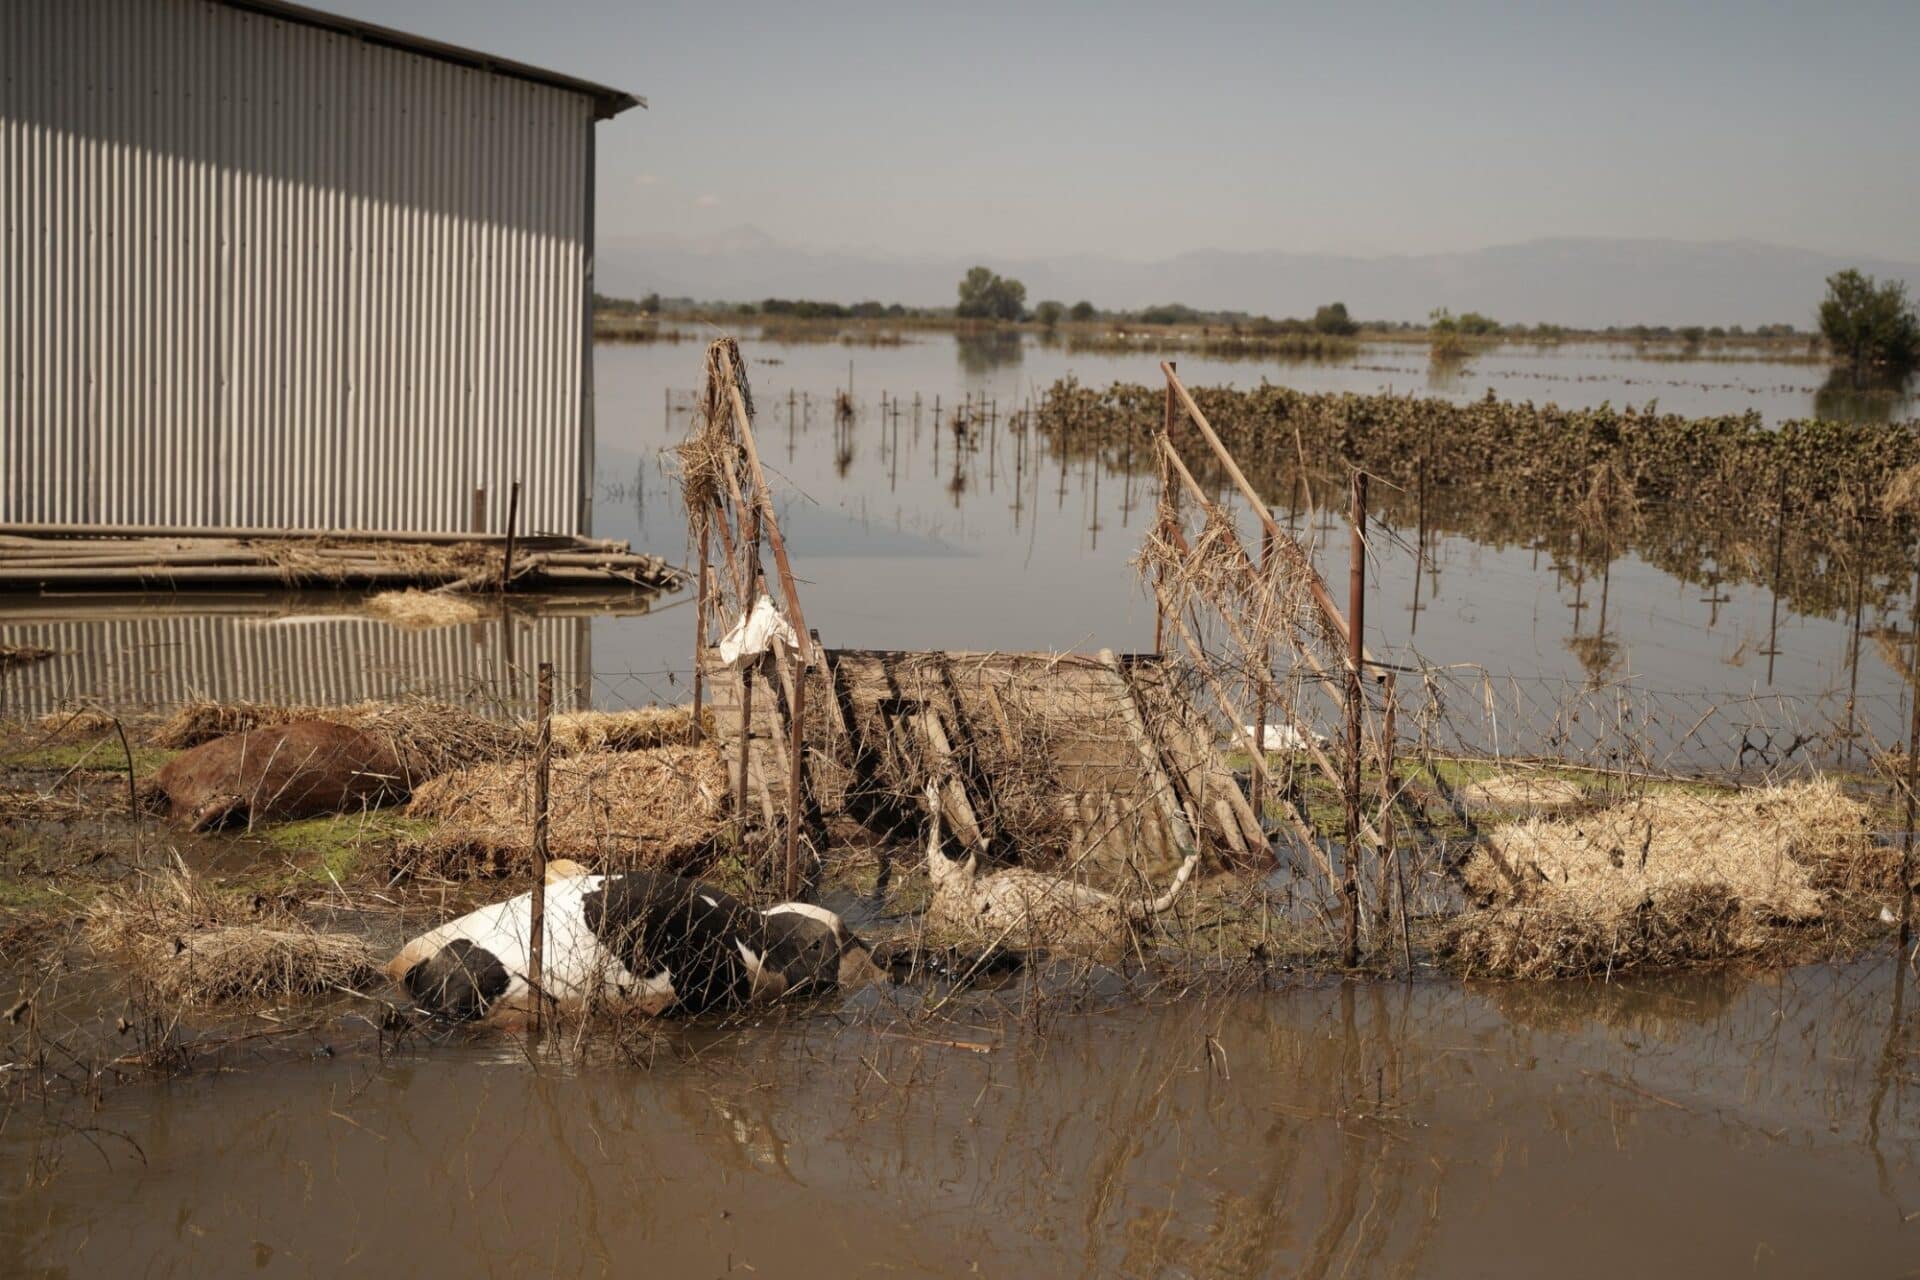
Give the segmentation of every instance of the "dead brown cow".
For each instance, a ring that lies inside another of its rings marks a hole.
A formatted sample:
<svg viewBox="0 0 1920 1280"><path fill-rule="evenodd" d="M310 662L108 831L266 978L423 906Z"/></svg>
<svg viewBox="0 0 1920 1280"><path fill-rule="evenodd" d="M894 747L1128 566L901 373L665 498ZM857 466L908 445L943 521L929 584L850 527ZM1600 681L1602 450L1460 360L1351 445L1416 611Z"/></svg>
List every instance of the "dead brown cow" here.
<svg viewBox="0 0 1920 1280"><path fill-rule="evenodd" d="M188 830L205 830L225 825L357 810L405 798L409 781L393 750L377 738L348 726L317 720L303 720L251 730L210 741L180 754L157 772L148 799L151 806Z"/></svg>

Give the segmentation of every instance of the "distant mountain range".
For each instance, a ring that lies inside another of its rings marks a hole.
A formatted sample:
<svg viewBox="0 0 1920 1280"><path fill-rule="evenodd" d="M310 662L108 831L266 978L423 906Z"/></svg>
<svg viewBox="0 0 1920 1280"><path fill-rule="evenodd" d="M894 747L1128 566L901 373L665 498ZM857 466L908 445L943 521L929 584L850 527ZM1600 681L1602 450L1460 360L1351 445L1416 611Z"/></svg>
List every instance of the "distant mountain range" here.
<svg viewBox="0 0 1920 1280"><path fill-rule="evenodd" d="M1339 299L1362 319L1423 320L1434 307L1480 311L1504 322L1552 322L1577 326L1789 323L1811 329L1827 275L1847 267L1905 279L1920 293L1920 263L1835 255L1753 242L1695 242L1649 239L1558 238L1453 253L1367 257L1263 251L1202 250L1147 263L1084 254L1017 260L958 254L896 256L798 248L747 225L704 238L604 238L598 249L597 288L604 293L635 298L651 291L709 301L757 301L769 297L808 298L849 303L867 299L921 306L951 305L959 276L977 261L1025 282L1029 301L1089 299L1102 308L1133 309L1163 301L1276 316L1310 315L1316 306Z"/></svg>

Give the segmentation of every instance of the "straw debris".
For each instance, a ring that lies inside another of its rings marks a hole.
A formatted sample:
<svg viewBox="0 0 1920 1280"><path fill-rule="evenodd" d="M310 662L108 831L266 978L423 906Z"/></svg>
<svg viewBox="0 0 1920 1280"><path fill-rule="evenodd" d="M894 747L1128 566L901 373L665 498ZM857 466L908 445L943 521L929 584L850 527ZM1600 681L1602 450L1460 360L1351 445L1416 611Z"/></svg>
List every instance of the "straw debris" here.
<svg viewBox="0 0 1920 1280"><path fill-rule="evenodd" d="M37 718L34 722L36 728L51 733L72 735L76 737L92 737L112 731L118 722L114 716L96 707L80 707L74 709L51 712Z"/></svg>
<svg viewBox="0 0 1920 1280"><path fill-rule="evenodd" d="M409 589L383 592L370 597L365 604L366 612L407 628L424 629L474 622L482 616L480 609L469 600L453 595Z"/></svg>
<svg viewBox="0 0 1920 1280"><path fill-rule="evenodd" d="M1481 903L1448 925L1445 947L1469 973L1538 979L1587 975L1649 965L1681 964L1757 951L1775 928L1819 923L1832 911L1856 907L1845 899L1897 877L1897 861L1872 838L1867 807L1845 795L1832 780L1715 795L1678 792L1649 794L1580 816L1533 818L1499 827L1462 868L1462 880Z"/></svg>
<svg viewBox="0 0 1920 1280"><path fill-rule="evenodd" d="M281 904L257 897L211 890L184 872L168 872L136 888L103 894L88 910L83 931L90 946L123 966L126 975L166 1000L187 1005L276 999L349 990L375 979L379 957L370 943L358 937L315 929Z"/></svg>
<svg viewBox="0 0 1920 1280"><path fill-rule="evenodd" d="M643 751L665 746L691 745L697 741L692 706L646 708L614 712L587 711L558 714L552 718L552 741L557 754L578 755L596 752ZM710 710L701 715L705 736L711 737L715 731Z"/></svg>
<svg viewBox="0 0 1920 1280"><path fill-rule="evenodd" d="M603 871L639 867L685 870L704 864L725 824L727 808L726 768L717 750L710 746L671 745L638 751L589 751L555 760L550 774L549 843L551 855L572 857ZM522 760L481 765L433 779L415 790L409 816L438 822L436 831L396 852L396 870L459 877L513 872L530 865L534 778L533 762Z"/></svg>

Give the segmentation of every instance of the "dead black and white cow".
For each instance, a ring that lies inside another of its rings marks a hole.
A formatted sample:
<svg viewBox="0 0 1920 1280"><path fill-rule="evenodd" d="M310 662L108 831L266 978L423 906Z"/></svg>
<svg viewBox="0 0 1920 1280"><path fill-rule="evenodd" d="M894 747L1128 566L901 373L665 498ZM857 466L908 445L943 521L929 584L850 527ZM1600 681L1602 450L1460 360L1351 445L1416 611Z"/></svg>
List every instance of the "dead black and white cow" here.
<svg viewBox="0 0 1920 1280"><path fill-rule="evenodd" d="M719 889L684 877L639 871L609 875L592 874L571 861L557 860L549 866L545 891L542 986L550 1002L564 1009L604 1005L658 1014L732 1008L787 996L859 987L888 979L863 943L830 910L791 902L756 911ZM531 894L524 894L470 913L411 940L385 969L425 1011L458 1020L508 1020L530 1010Z"/></svg>

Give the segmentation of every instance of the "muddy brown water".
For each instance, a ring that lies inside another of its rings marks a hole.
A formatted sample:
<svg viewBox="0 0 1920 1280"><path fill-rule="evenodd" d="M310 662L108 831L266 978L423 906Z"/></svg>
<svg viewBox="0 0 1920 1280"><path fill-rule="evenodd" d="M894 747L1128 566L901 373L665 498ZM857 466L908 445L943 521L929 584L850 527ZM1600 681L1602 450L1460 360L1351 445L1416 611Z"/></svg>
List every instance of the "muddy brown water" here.
<svg viewBox="0 0 1920 1280"><path fill-rule="evenodd" d="M669 1027L650 1064L533 1062L509 1039L454 1041L375 1060L359 1055L256 1064L110 1093L83 1135L14 1117L0 1137L0 1272L78 1275L373 1274L1325 1276L1908 1275L1920 1273L1920 1043L1885 962L1749 978L1714 972L1603 985L1511 987L1278 980L1271 989L1167 999L1038 1000L1005 990L916 1022L877 1018L868 1001L765 1027Z"/></svg>

